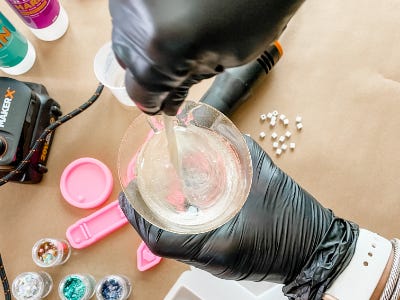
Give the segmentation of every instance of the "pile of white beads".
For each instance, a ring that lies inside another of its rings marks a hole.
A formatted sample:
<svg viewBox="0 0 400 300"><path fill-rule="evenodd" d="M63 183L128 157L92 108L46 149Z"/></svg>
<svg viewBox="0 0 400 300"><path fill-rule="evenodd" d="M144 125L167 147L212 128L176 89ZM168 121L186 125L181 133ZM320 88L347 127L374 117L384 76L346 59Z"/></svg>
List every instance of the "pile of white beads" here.
<svg viewBox="0 0 400 300"><path fill-rule="evenodd" d="M292 135L292 133L289 129L290 120L284 114L280 114L276 109L274 111L263 114L260 115L260 122L264 123L268 122L269 129L273 131L271 134L272 147L275 151L275 155L279 156L289 148L292 152L296 147L296 143L290 139ZM302 117L298 115L295 119L295 121L297 132L301 132L302 128L303 128ZM264 140L267 134L263 131L261 131L258 137L262 140ZM278 129L277 126L281 125L284 131L281 135L277 133Z"/></svg>

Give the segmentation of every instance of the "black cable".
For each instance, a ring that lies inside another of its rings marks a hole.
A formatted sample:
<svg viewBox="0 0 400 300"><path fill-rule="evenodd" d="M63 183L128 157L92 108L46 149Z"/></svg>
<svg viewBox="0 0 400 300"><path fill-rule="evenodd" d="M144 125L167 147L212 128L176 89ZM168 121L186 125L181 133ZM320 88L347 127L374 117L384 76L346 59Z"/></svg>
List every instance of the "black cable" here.
<svg viewBox="0 0 400 300"><path fill-rule="evenodd" d="M104 87L100 82L94 94L84 103L76 109L65 115L61 117L56 121L45 128L45 129L39 137L35 142L33 146L23 160L20 162L15 170L11 171L6 175L0 178L0 186L1 186L8 182L15 175L21 172L26 166L32 156L38 149L43 143L48 134L52 132L58 127L62 124L68 121L82 112L92 105L96 101L100 95ZM11 300L11 294L8 281L5 270L3 262L0 255L0 276L2 283L4 292L5 300Z"/></svg>
<svg viewBox="0 0 400 300"><path fill-rule="evenodd" d="M6 274L6 273L1 256L1 253L0 255L0 276L2 283L4 292L5 300L11 300L11 294L8 281Z"/></svg>
<svg viewBox="0 0 400 300"><path fill-rule="evenodd" d="M98 86L92 97L79 107L71 112L63 116L53 123L46 127L33 146L23 160L18 164L17 168L11 171L6 175L0 178L0 186L1 186L8 182L14 176L22 171L26 166L29 161L33 155L45 141L47 135L53 131L59 126L67 121L68 121L85 110L90 106L97 100L101 93L104 87L100 82Z"/></svg>

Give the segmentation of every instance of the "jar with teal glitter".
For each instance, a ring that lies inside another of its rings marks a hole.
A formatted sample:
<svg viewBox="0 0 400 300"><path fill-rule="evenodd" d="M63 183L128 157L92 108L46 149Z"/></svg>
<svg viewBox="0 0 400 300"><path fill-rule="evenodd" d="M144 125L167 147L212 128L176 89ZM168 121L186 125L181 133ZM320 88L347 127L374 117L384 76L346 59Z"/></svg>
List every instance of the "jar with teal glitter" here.
<svg viewBox="0 0 400 300"><path fill-rule="evenodd" d="M96 282L92 275L86 274L71 274L64 277L61 281L58 289L60 298L63 300L88 300L94 295Z"/></svg>

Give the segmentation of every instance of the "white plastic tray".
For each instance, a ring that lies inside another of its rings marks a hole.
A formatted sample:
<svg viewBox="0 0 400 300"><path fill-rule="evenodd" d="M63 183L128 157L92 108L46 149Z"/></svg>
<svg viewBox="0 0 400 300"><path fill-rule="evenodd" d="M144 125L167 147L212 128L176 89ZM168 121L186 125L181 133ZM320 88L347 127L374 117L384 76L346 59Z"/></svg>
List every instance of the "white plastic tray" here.
<svg viewBox="0 0 400 300"><path fill-rule="evenodd" d="M191 270L183 272L177 281L163 300L219 300L223 299L236 300L287 300L281 290L283 285L266 282L234 281L220 279L204 271L192 267Z"/></svg>

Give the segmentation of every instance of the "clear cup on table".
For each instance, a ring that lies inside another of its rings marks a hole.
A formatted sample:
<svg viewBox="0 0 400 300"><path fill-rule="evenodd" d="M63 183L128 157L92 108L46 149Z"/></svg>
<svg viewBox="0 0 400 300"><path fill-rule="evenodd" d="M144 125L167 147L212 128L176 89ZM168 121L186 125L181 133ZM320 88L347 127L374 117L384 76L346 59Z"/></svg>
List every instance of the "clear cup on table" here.
<svg viewBox="0 0 400 300"><path fill-rule="evenodd" d="M94 72L97 78L104 86L108 88L117 100L122 104L124 108L130 108L135 106L135 104L128 94L125 87L125 71L118 63L112 50L111 43L112 42L108 42L101 47L96 54L94 60Z"/></svg>

